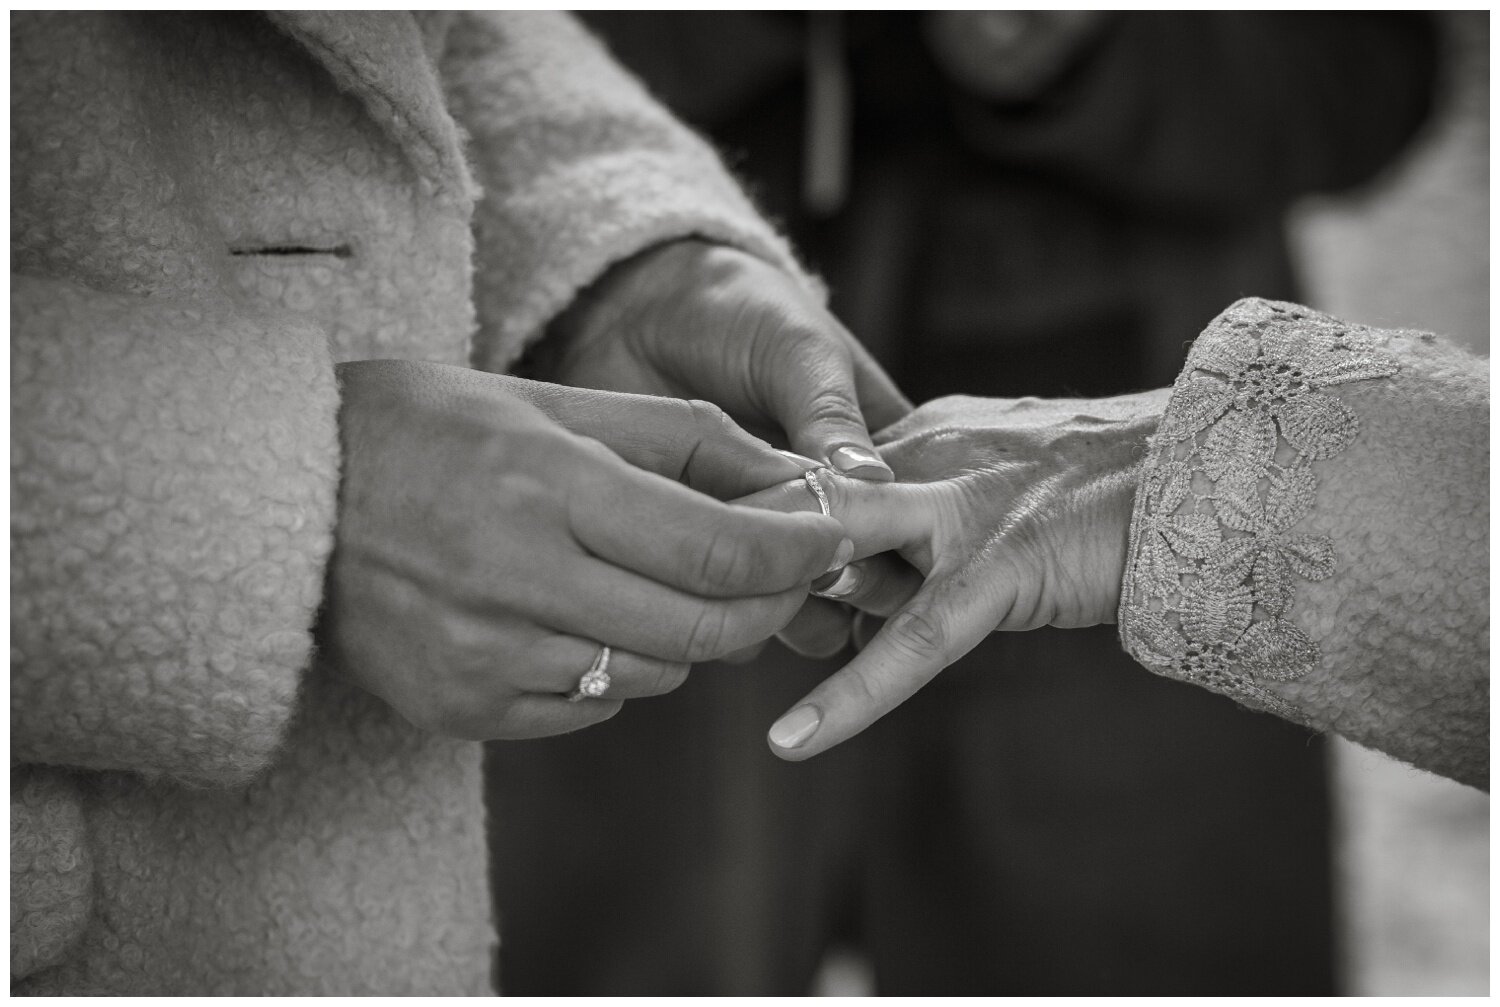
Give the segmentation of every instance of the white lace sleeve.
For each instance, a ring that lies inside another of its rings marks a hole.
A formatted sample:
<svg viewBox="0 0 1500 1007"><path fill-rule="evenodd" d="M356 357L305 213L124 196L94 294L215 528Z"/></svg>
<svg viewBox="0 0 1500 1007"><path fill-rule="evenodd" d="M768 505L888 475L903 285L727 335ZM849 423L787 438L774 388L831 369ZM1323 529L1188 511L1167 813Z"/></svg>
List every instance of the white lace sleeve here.
<svg viewBox="0 0 1500 1007"><path fill-rule="evenodd" d="M1331 577L1339 558L1330 537L1291 531L1316 503L1318 462L1343 452L1359 434L1359 419L1342 401L1322 391L1330 386L1391 377L1400 367L1364 329L1292 304L1249 299L1239 301L1214 320L1194 344L1149 453L1133 519L1119 621L1123 644L1136 660L1159 674L1199 684L1249 705L1307 724L1308 718L1266 687L1268 683L1300 679L1320 664L1320 645L1287 616L1300 580L1318 581Z"/></svg>

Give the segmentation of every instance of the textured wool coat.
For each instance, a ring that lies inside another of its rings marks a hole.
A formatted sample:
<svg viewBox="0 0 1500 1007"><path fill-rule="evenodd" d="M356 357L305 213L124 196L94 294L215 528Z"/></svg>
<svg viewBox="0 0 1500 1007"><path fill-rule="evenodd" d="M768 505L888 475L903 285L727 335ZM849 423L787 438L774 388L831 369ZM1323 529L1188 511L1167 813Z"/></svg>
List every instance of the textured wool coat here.
<svg viewBox="0 0 1500 1007"><path fill-rule="evenodd" d="M571 297L613 263L663 240L697 234L796 268L705 145L672 121L571 20L555 14L143 14L12 15L12 978L18 993L482 993L488 989L494 935L486 887L479 745L430 737L317 664L310 640L332 537L338 476L335 362L398 357L505 369Z"/></svg>

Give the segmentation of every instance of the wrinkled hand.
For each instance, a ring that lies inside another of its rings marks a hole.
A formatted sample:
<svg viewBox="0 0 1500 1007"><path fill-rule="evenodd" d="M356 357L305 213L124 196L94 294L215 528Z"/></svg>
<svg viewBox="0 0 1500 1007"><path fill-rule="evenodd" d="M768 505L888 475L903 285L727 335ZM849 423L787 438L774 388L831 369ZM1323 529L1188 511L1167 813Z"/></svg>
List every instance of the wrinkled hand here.
<svg viewBox="0 0 1500 1007"><path fill-rule="evenodd" d="M868 428L889 425L911 411L911 405L860 344L791 275L745 252L695 240L681 240L659 246L618 265L586 292L555 323L535 356L535 377L572 386L707 400L720 406L741 425L760 435L783 435L792 450L860 478L889 481L892 473L873 447Z"/></svg>
<svg viewBox="0 0 1500 1007"><path fill-rule="evenodd" d="M336 537L319 637L336 667L422 729L468 739L523 738L570 731L612 717L623 699L667 692L685 679L688 663L714 658L773 634L798 611L812 579L849 554L840 525L820 515L775 514L716 501L795 476L801 467L731 424L718 409L705 403L570 389L436 364L378 361L340 366L343 469ZM603 645L614 649L607 697L570 703L565 698Z"/></svg>
<svg viewBox="0 0 1500 1007"><path fill-rule="evenodd" d="M1097 400L982 399L957 396L930 402L876 438L900 482L882 485L851 480L825 469L818 473L833 510L855 542L857 558L833 585L819 586L861 609L890 618L849 664L826 680L770 729L771 748L781 757L798 761L825 750L863 730L972 648L991 630L1025 630L1042 626L1079 627L1115 621L1139 464L1167 402L1165 391ZM800 478L741 501L784 510L816 510L816 500Z"/></svg>

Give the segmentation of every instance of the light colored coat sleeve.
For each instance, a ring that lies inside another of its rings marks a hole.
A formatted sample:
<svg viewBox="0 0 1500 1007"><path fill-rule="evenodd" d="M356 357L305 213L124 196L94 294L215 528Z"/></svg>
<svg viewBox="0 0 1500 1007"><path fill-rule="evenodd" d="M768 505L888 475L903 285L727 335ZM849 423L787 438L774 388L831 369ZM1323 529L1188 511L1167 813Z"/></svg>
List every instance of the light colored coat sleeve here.
<svg viewBox="0 0 1500 1007"><path fill-rule="evenodd" d="M480 328L473 362L486 369L503 370L579 292L612 265L663 241L694 236L745 249L802 277L788 246L755 210L710 146L671 116L572 18L558 13L501 11L459 14L449 27L440 71L452 114L469 135L468 152L474 177L483 191L476 213L476 303Z"/></svg>
<svg viewBox="0 0 1500 1007"><path fill-rule="evenodd" d="M1475 786L1488 788L1488 364L1424 332L1372 330L1289 304L1245 299L1216 318L1194 344L1148 454L1137 499L1120 613L1121 641L1136 659L1157 673L1196 683L1320 730L1330 730L1417 766Z"/></svg>
<svg viewBox="0 0 1500 1007"><path fill-rule="evenodd" d="M332 538L338 473L337 392L325 339L314 327L286 316L252 314L228 301L103 293L65 281L13 275L11 303L12 762L162 774L197 785L228 785L246 781L271 757L293 712Z"/></svg>

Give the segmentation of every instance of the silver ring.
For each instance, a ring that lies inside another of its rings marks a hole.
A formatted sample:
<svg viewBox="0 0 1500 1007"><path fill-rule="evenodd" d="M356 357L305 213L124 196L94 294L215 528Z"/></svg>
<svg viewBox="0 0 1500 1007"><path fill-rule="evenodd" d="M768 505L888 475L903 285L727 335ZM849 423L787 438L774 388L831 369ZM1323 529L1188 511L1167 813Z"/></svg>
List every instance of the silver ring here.
<svg viewBox="0 0 1500 1007"><path fill-rule="evenodd" d="M607 670L611 656L611 648L605 644L596 656L588 669L581 677L576 687L566 697L569 702L576 702L586 698L600 698L605 694L612 682Z"/></svg>
<svg viewBox="0 0 1500 1007"><path fill-rule="evenodd" d="M832 517L830 504L827 495L818 478L815 470L804 471L804 481L816 498L822 515L826 517Z"/></svg>

